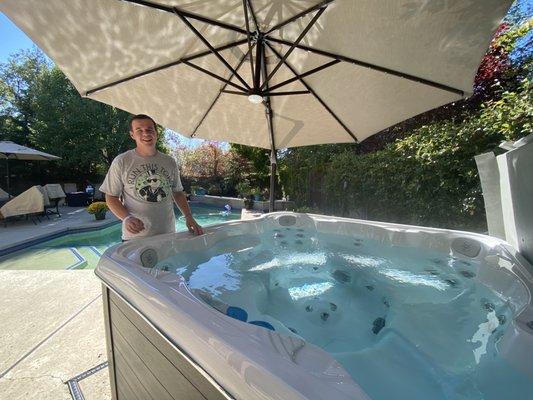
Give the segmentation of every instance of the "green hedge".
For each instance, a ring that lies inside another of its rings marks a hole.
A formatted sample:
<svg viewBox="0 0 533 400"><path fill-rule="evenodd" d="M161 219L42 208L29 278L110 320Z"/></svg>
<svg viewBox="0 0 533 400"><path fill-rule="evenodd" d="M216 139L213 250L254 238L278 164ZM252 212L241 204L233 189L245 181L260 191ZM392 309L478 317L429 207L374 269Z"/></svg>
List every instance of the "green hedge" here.
<svg viewBox="0 0 533 400"><path fill-rule="evenodd" d="M382 150L368 154L356 155L354 149L346 146L328 158L289 155L284 159L280 174L285 193L290 195L299 207L311 207L323 212L339 215L364 216L369 219L421 225L484 231L486 227L482 194L474 156L489 151L497 150L501 140L515 140L532 132L533 122L532 82L526 78L519 82L515 91L503 91L498 99L485 103L480 110L457 123L452 120L448 120L420 127L401 139L388 145Z"/></svg>

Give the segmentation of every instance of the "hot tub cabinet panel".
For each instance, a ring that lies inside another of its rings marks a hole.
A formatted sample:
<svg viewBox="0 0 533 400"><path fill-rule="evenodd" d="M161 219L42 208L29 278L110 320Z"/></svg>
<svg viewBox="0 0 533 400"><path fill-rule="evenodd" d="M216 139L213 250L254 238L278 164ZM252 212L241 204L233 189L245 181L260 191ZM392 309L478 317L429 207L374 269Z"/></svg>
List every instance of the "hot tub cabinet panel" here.
<svg viewBox="0 0 533 400"><path fill-rule="evenodd" d="M188 357L169 341L154 327L135 310L116 294L103 284L104 311L106 323L106 332L110 377L113 399L122 400L138 399L177 400L222 400L233 399L219 385L204 372Z"/></svg>

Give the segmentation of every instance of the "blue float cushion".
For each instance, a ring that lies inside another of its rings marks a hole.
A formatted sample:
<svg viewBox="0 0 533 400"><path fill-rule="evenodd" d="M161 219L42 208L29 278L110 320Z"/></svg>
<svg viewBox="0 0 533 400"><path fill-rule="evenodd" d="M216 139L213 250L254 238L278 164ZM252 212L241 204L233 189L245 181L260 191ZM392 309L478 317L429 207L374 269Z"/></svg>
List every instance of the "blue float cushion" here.
<svg viewBox="0 0 533 400"><path fill-rule="evenodd" d="M243 309L239 307L231 306L229 306L226 311L226 315L227 315L233 318L241 321L246 322L248 318L248 316L247 312Z"/></svg>
<svg viewBox="0 0 533 400"><path fill-rule="evenodd" d="M263 327L269 329L273 331L275 331L275 328L269 323L265 321L251 321L248 323L255 325Z"/></svg>

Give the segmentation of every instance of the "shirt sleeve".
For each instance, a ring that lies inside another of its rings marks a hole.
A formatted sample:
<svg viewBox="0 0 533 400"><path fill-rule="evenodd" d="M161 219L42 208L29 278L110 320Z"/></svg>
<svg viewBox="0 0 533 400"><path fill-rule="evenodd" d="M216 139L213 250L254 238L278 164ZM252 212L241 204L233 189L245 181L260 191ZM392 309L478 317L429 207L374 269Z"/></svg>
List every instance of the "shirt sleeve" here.
<svg viewBox="0 0 533 400"><path fill-rule="evenodd" d="M115 197L119 197L123 194L124 184L121 175L121 166L122 164L120 158L115 158L113 161L103 182L99 189L102 192Z"/></svg>
<svg viewBox="0 0 533 400"><path fill-rule="evenodd" d="M174 171L173 175L174 177L172 185L172 191L175 192L179 192L184 190L183 186L181 182L180 173L179 169L175 160L174 161Z"/></svg>

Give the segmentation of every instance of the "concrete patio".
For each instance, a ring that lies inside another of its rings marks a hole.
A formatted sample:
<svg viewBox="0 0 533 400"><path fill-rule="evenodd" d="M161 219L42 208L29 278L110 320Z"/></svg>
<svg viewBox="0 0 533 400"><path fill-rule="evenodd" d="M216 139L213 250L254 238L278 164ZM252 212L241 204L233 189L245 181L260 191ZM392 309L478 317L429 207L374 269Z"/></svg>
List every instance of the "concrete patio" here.
<svg viewBox="0 0 533 400"><path fill-rule="evenodd" d="M106 347L100 282L91 270L0 270L0 320L2 324L0 330L0 400L37 399L41 400L54 399L72 400L67 381L107 361ZM117 220L108 212L106 221L97 221L82 208L60 207L62 217L50 216L50 220L45 218L35 225L30 221L23 220L8 223L7 227L0 226L0 252L31 241L39 241L46 237L68 231L105 226ZM79 382L85 400L105 400L111 398L108 369L104 368ZM261 212L242 210L241 219L248 219L260 216Z"/></svg>
<svg viewBox="0 0 533 400"><path fill-rule="evenodd" d="M72 399L66 384L68 380L106 361L105 337L100 283L92 270L52 271L21 271L0 271L0 318L2 325L0 332L0 398L13 400L18 399ZM86 399L111 399L108 371L106 367L80 384Z"/></svg>
<svg viewBox="0 0 533 400"><path fill-rule="evenodd" d="M0 331L0 399L72 399L66 381L106 361L105 338L100 284L93 270L28 270L0 271L0 319L2 323ZM39 242L44 238L75 230L91 229L108 225L118 221L109 211L105 220L97 221L82 207L64 207L59 208L61 216L40 217L41 221L36 224L29 220L8 221L6 225L0 224L0 255L29 242ZM111 399L108 372L106 368L79 382L85 399Z"/></svg>

